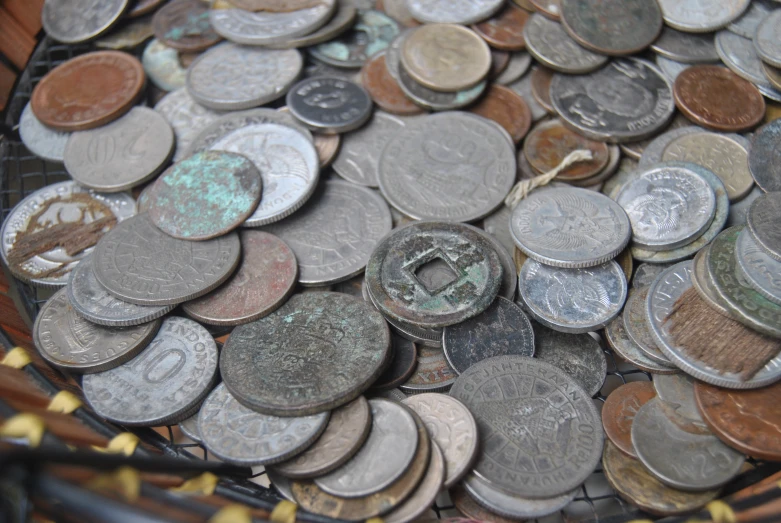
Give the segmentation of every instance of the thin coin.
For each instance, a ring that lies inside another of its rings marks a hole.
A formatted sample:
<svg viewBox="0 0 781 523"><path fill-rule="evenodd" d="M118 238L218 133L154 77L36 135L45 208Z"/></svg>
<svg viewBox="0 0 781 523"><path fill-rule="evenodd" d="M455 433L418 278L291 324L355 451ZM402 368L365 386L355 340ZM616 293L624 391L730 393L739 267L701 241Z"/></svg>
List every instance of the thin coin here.
<svg viewBox="0 0 781 523"><path fill-rule="evenodd" d="M762 61L775 67L781 67L781 38L778 33L778 29L781 24L781 10L774 10L762 18L754 34L743 35L753 39L755 49Z"/></svg>
<svg viewBox="0 0 781 523"><path fill-rule="evenodd" d="M699 34L679 31L668 26L664 26L660 35L651 45L651 49L656 53L671 60L684 63L701 63L718 62L720 59L715 47L714 35L710 33Z"/></svg>
<svg viewBox="0 0 781 523"><path fill-rule="evenodd" d="M781 273L781 262L772 258L763 250L759 248L748 230L744 229L739 235L736 247L738 263L743 277L752 287L769 300L777 304L781 304L781 282L778 278Z"/></svg>
<svg viewBox="0 0 781 523"><path fill-rule="evenodd" d="M462 24L467 25L487 19L503 7L504 2L499 0L408 0L407 5L410 12L414 18L421 22L430 24L435 23Z"/></svg>
<svg viewBox="0 0 781 523"><path fill-rule="evenodd" d="M154 86L164 91L174 91L179 89L185 87L187 70L182 64L179 57L179 53L174 49L167 46L153 38L146 46L141 58L144 71Z"/></svg>
<svg viewBox="0 0 781 523"><path fill-rule="evenodd" d="M749 156L749 166L753 179L762 191L767 192L781 191L781 164L778 160L777 145L781 139L781 118L761 127L753 136Z"/></svg>
<svg viewBox="0 0 781 523"><path fill-rule="evenodd" d="M648 288L641 288L633 291L626 303L623 315L625 328L626 332L629 337L646 356L658 364L668 366L672 366L671 361L659 347L655 337L652 334L649 328L649 321L646 311L646 305L648 298Z"/></svg>
<svg viewBox="0 0 781 523"><path fill-rule="evenodd" d="M361 71L361 82L363 86L369 93L373 101L382 109L392 114L401 115L414 115L422 113L423 109L408 99L402 90L397 81L391 74L386 63L386 52L383 51L372 56L364 65Z"/></svg>
<svg viewBox="0 0 781 523"><path fill-rule="evenodd" d="M292 492L292 481L284 476L276 472L276 471L273 467L269 467L265 470L270 483L281 497L291 502L296 503L295 499Z"/></svg>
<svg viewBox="0 0 781 523"><path fill-rule="evenodd" d="M485 40L488 44L497 49L511 51L523 50L526 46L523 34L523 27L530 17L530 13L509 2L500 12L483 22L473 25L472 29Z"/></svg>
<svg viewBox="0 0 781 523"><path fill-rule="evenodd" d="M401 31L398 22L384 13L372 9L359 12L352 29L329 41L308 48L307 52L313 57L329 65L339 68L360 68L369 58L386 49ZM322 76L322 72L317 76Z"/></svg>
<svg viewBox="0 0 781 523"><path fill-rule="evenodd" d="M779 219L781 216L781 194L775 193L768 193L757 198L751 205L747 214L747 221L748 229L753 239L760 248L771 257L777 261L781 261L781 235L778 230Z"/></svg>
<svg viewBox="0 0 781 523"><path fill-rule="evenodd" d="M510 519L502 517L479 504L473 498L465 489L462 484L458 484L449 490L449 495L456 509L464 516L471 519L468 522L461 518L451 518L451 520L443 519L443 523L476 523L484 521L491 521L495 523L512 523L517 520L514 518Z"/></svg>
<svg viewBox="0 0 781 523"><path fill-rule="evenodd" d="M618 356L639 369L655 374L671 374L679 372L677 368L672 366L662 365L649 358L629 336L626 332L623 316L619 316L606 326L604 331L607 342L610 347Z"/></svg>
<svg viewBox="0 0 781 523"><path fill-rule="evenodd" d="M569 504L580 491L580 487L556 497L540 499L530 499L508 494L493 487L487 482L473 474L468 476L463 483L465 489L478 503L483 505L493 512L506 517L511 517L517 520L523 520L551 515L557 512Z"/></svg>
<svg viewBox="0 0 781 523"><path fill-rule="evenodd" d="M765 74L762 65L762 61L757 54L752 40L738 35L729 31L724 30L718 32L716 36L716 47L720 57L726 66L736 74L755 85L765 97L781 102L781 92L775 90Z"/></svg>
<svg viewBox="0 0 781 523"><path fill-rule="evenodd" d="M781 90L781 68L769 65L763 61L762 66L763 72L776 90ZM768 120L768 115L766 110L765 122Z"/></svg>
<svg viewBox="0 0 781 523"><path fill-rule="evenodd" d="M224 113L206 108L195 101L189 94L186 88L179 88L167 94L154 106L154 110L161 114L172 128L175 136L175 150L172 160L177 161L183 159L188 148L197 135L211 123L218 119Z"/></svg>
<svg viewBox="0 0 781 523"><path fill-rule="evenodd" d="M599 393L605 380L607 365L606 357L599 343L591 336L587 334L574 334L558 332L541 325L535 323L534 328L536 348L535 359L548 363L560 369L577 382L592 397Z"/></svg>
<svg viewBox="0 0 781 523"><path fill-rule="evenodd" d="M516 145L525 137L531 126L532 118L531 111L522 97L507 87L495 84L491 84L481 99L469 109L470 112L496 122L506 130Z"/></svg>
<svg viewBox="0 0 781 523"><path fill-rule="evenodd" d="M659 0L659 6L661 7L665 23L674 28L681 31L697 33L711 32L721 28L740 17L747 10L751 0Z"/></svg>
<svg viewBox="0 0 781 523"><path fill-rule="evenodd" d="M531 76L532 94L534 98L540 105L544 107L546 111L552 114L555 113L550 96L550 85L553 78L554 72L546 67L536 66L531 70Z"/></svg>
<svg viewBox="0 0 781 523"><path fill-rule="evenodd" d="M529 68L532 60L531 56L525 52L515 52L510 54L509 61L507 65L501 73L493 79L495 83L508 86L520 79Z"/></svg>
<svg viewBox="0 0 781 523"><path fill-rule="evenodd" d="M367 91L357 84L334 77L317 77L306 79L293 86L288 92L286 98L287 106L294 117L310 129L329 134L341 133L357 129L366 123L372 113L372 100Z"/></svg>
<svg viewBox="0 0 781 523"><path fill-rule="evenodd" d="M443 485L445 474L445 462L442 452L436 442L431 442L431 456L426 473L414 492L404 501L389 513L383 516L383 520L389 523L401 523L414 521L425 513L434 503Z"/></svg>
<svg viewBox="0 0 781 523"><path fill-rule="evenodd" d="M327 23L312 33L298 37L290 38L275 44L268 44L267 47L281 49L306 47L326 42L342 34L353 26L358 14L357 8L346 1L337 1L336 6L337 11ZM318 1L314 1L313 4L318 4Z"/></svg>
<svg viewBox="0 0 781 523"><path fill-rule="evenodd" d="M47 35L62 43L73 44L87 41L97 37L107 31L121 19L123 13L128 5L128 0L84 0L76 3L70 0L46 0L43 4L41 14L41 22Z"/></svg>
<svg viewBox="0 0 781 523"><path fill-rule="evenodd" d="M450 366L441 348L419 345L418 352L417 364L415 372L409 380L400 386L400 389L407 394L418 394L428 392L432 392L447 391L455 381L458 375Z"/></svg>
<svg viewBox="0 0 781 523"><path fill-rule="evenodd" d="M19 135L26 148L36 155L46 160L62 163L65 149L70 133L56 131L47 127L40 122L35 115L29 102L25 106L20 117L19 128Z"/></svg>
<svg viewBox="0 0 781 523"><path fill-rule="evenodd" d="M391 360L383 374L372 384L372 389L379 390L394 389L403 384L410 378L415 371L417 366L418 351L416 346L413 342L393 333L392 338Z"/></svg>
<svg viewBox="0 0 781 523"><path fill-rule="evenodd" d="M209 22L209 6L200 0L176 0L165 5L156 12L153 18L153 25L155 36L161 43L179 51L190 52L202 51L217 43L221 38Z"/></svg>
<svg viewBox="0 0 781 523"><path fill-rule="evenodd" d="M129 3L131 4L125 14L129 18L133 18L145 15L155 10L163 4L165 0L135 0Z"/></svg>
<svg viewBox="0 0 781 523"><path fill-rule="evenodd" d="M543 65L557 71L572 74L584 74L600 68L607 62L608 58L603 55L590 51L578 45L576 41L572 39L561 24L539 14L533 14L523 28L527 51Z"/></svg>
<svg viewBox="0 0 781 523"><path fill-rule="evenodd" d="M541 173L549 172L560 164L565 157L576 150L589 150L593 159L579 162L561 171L557 178L565 181L585 179L597 175L607 166L609 158L609 149L605 143L591 140L564 127L559 119L539 123L530 133L523 146L523 150L527 160L535 170Z"/></svg>

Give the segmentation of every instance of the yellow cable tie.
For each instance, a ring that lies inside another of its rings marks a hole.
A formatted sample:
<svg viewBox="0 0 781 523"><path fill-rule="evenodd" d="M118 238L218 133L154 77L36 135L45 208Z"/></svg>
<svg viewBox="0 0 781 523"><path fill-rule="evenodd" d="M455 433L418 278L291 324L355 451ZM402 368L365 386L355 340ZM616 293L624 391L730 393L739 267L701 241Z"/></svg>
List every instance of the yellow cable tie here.
<svg viewBox="0 0 781 523"><path fill-rule="evenodd" d="M57 393L50 402L47 408L48 411L65 414L70 414L82 406L81 400L71 392L63 390Z"/></svg>
<svg viewBox="0 0 781 523"><path fill-rule="evenodd" d="M209 523L251 523L251 514L249 508L243 505L235 504L231 504L225 506L218 511L209 519Z"/></svg>
<svg viewBox="0 0 781 523"><path fill-rule="evenodd" d="M26 438L30 447L36 448L40 443L46 429L45 424L42 418L36 415L27 413L21 413L8 418L0 427L0 437L9 438Z"/></svg>
<svg viewBox="0 0 781 523"><path fill-rule="evenodd" d="M271 513L269 518L272 523L295 523L296 520L297 504L287 500L283 500L277 504Z"/></svg>
<svg viewBox="0 0 781 523"><path fill-rule="evenodd" d="M125 499L131 502L135 502L140 495L141 481L138 471L129 466L122 466L115 471L110 473L100 474L87 483L88 488L93 489L118 491Z"/></svg>
<svg viewBox="0 0 781 523"><path fill-rule="evenodd" d="M219 478L215 475L209 472L205 472L200 475L183 482L181 486L169 488L170 491L184 494L201 495L212 495L214 492Z"/></svg>
<svg viewBox="0 0 781 523"><path fill-rule="evenodd" d="M20 347L16 347L6 353L0 364L17 369L22 369L33 361L26 350Z"/></svg>
<svg viewBox="0 0 781 523"><path fill-rule="evenodd" d="M733 510L726 502L719 500L714 500L706 505L705 509L710 513L713 523L737 523L737 517Z"/></svg>
<svg viewBox="0 0 781 523"><path fill-rule="evenodd" d="M128 432L124 432L114 437L105 448L93 446L93 449L99 452L107 453L122 454L129 457L133 454L140 441L138 437L133 434Z"/></svg>

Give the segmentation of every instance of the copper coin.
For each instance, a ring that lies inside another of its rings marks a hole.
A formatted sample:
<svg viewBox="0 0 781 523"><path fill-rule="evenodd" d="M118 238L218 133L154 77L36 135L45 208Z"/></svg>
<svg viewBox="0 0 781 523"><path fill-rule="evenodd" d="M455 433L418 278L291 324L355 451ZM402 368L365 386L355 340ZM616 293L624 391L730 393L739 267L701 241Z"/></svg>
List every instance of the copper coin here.
<svg viewBox="0 0 781 523"><path fill-rule="evenodd" d="M217 43L221 38L215 31L209 21L209 5L201 0L177 0L158 10L153 19L153 28L157 39L167 46L180 51L202 51Z"/></svg>
<svg viewBox="0 0 781 523"><path fill-rule="evenodd" d="M508 519L495 514L477 503L467 492L460 483L449 491L450 497L456 509L467 518L472 518L469 521L459 520L459 523L470 523L473 521L477 523L489 522L498 523L516 523L516 520Z"/></svg>
<svg viewBox="0 0 781 523"><path fill-rule="evenodd" d="M540 66L535 66L531 72L531 88L534 99L549 113L554 114L555 112L550 96L550 86L555 72L547 68Z"/></svg>
<svg viewBox="0 0 781 523"><path fill-rule="evenodd" d="M59 131L76 131L90 129L104 125L116 119L129 111L141 94L146 79L142 64L130 54L118 51L99 51L82 55L67 61L52 70L41 80L32 93L31 106L36 117L45 125Z"/></svg>
<svg viewBox="0 0 781 523"><path fill-rule="evenodd" d="M531 111L522 97L510 89L500 85L492 84L481 99L470 108L470 112L491 120L497 123L509 133L514 143L519 143L529 131L532 120Z"/></svg>
<svg viewBox="0 0 781 523"><path fill-rule="evenodd" d="M136 0L138 1L132 2L126 14L127 18L135 18L150 13L163 4L166 0Z"/></svg>
<svg viewBox="0 0 781 523"><path fill-rule="evenodd" d="M538 125L530 132L524 144L523 150L525 156L533 168L541 173L547 172L558 166L567 155L576 150L590 150L594 159L588 161L579 162L562 171L557 178L561 181L583 179L593 176L601 172L607 165L609 158L609 150L606 144L588 139L568 129L558 120L552 120Z"/></svg>
<svg viewBox="0 0 781 523"><path fill-rule="evenodd" d="M724 67L709 65L691 66L679 74L674 83L673 93L676 106L689 119L701 126L718 131L737 132L751 129L762 121L765 111L765 101L757 87Z"/></svg>
<svg viewBox="0 0 781 523"><path fill-rule="evenodd" d="M386 65L385 51L373 55L364 65L361 71L361 82L363 86L369 93L374 102L381 108L390 113L400 115L409 115L422 114L424 110L409 100L402 91L397 82L390 74Z"/></svg>
<svg viewBox="0 0 781 523"><path fill-rule="evenodd" d="M528 12L510 3L496 15L483 22L473 25L472 29L486 41L491 46L497 49L510 51L523 50L526 46L523 34L524 26L530 15Z"/></svg>
<svg viewBox="0 0 781 523"><path fill-rule="evenodd" d="M748 390L739 390L723 389L697 381L694 390L698 408L705 422L717 437L730 447L755 458L773 461L781 461L781 409L778 404L781 397L781 382L763 388Z"/></svg>
<svg viewBox="0 0 781 523"><path fill-rule="evenodd" d="M511 57L511 53L504 51L500 51L495 49L491 49L491 66L489 71L488 78L495 79L505 71L509 65Z"/></svg>
<svg viewBox="0 0 781 523"><path fill-rule="evenodd" d="M606 436L620 450L633 458L637 458L631 439L631 426L635 416L640 407L656 396L656 392L652 383L647 381L628 383L614 390L608 397L603 406L602 413L602 421Z"/></svg>

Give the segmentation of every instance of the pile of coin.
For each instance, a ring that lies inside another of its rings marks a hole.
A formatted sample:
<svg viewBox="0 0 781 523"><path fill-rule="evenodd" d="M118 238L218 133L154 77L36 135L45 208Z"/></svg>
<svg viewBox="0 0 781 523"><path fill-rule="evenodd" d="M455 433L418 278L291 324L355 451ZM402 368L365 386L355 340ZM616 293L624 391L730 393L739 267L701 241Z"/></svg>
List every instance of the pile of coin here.
<svg viewBox="0 0 781 523"><path fill-rule="evenodd" d="M42 20L49 36L65 44L95 40L97 49L60 64L40 80L20 118L19 133L30 152L63 165L72 180L45 187L18 203L2 226L2 258L17 279L57 291L42 307L33 330L40 355L62 371L79 375L88 404L104 418L126 426L173 425L225 462L264 468L276 490L308 511L346 520L412 521L424 514L444 489L464 516L485 520L526 520L565 510L600 463L617 494L641 509L660 515L687 513L708 503L741 470L746 457L781 460L779 420L772 406L781 378L781 166L781 120L772 101L780 101L781 10L767 0L631 0L612 2L517 0L143 0L46 0ZM610 393L599 417L610 353L649 374L653 383L629 383Z"/></svg>

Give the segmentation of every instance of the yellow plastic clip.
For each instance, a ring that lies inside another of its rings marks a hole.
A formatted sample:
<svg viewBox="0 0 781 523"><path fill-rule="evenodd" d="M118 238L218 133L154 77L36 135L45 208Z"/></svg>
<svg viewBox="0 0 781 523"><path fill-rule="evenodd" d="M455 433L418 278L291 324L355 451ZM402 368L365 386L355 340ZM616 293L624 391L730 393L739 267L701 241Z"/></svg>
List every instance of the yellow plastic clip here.
<svg viewBox="0 0 781 523"><path fill-rule="evenodd" d="M128 457L133 454L140 441L138 437L133 434L128 432L124 432L114 437L105 448L93 446L93 449L99 452L108 453L122 454Z"/></svg>
<svg viewBox="0 0 781 523"><path fill-rule="evenodd" d="M720 500L714 500L706 505L705 509L710 513L713 523L737 523L737 517L732 508L726 503Z"/></svg>
<svg viewBox="0 0 781 523"><path fill-rule="evenodd" d="M47 409L49 411L65 414L70 414L82 406L80 399L70 392L63 390L56 394L52 399Z"/></svg>
<svg viewBox="0 0 781 523"><path fill-rule="evenodd" d="M251 514L249 508L245 506L236 504L230 504L222 508L209 519L209 523L251 523Z"/></svg>
<svg viewBox="0 0 781 523"><path fill-rule="evenodd" d="M20 347L16 347L6 353L0 364L17 369L22 369L33 361L26 350Z"/></svg>
<svg viewBox="0 0 781 523"><path fill-rule="evenodd" d="M117 491L127 500L133 502L137 500L140 494L141 482L138 471L128 466L124 466L111 473L102 474L97 476L88 482L87 486L92 489L109 490Z"/></svg>
<svg viewBox="0 0 781 523"><path fill-rule="evenodd" d="M196 477L189 479L177 487L173 487L169 489L170 491L184 494L201 495L205 495L207 496L213 494L219 479L217 476L209 472L204 472L204 473Z"/></svg>
<svg viewBox="0 0 781 523"><path fill-rule="evenodd" d="M27 413L20 413L6 420L0 427L0 437L11 438L27 438L30 447L36 448L40 443L45 431L45 424L42 418L36 415Z"/></svg>
<svg viewBox="0 0 781 523"><path fill-rule="evenodd" d="M283 500L277 504L271 513L269 518L272 523L295 523L296 519L297 505L291 501Z"/></svg>

